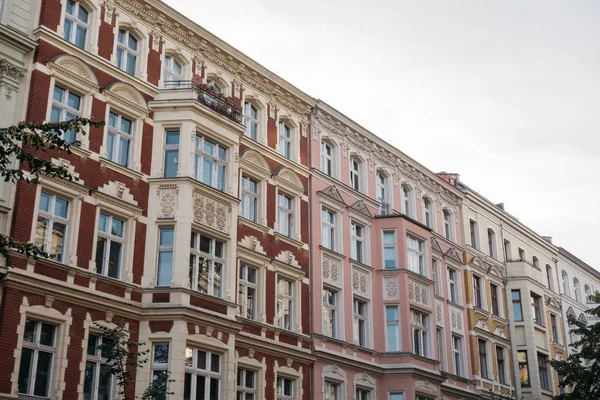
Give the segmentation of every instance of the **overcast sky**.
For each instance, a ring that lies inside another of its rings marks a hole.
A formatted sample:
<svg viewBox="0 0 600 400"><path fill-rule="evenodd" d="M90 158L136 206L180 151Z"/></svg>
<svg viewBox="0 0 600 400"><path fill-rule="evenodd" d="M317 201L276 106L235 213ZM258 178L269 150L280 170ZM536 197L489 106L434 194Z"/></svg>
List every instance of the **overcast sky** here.
<svg viewBox="0 0 600 400"><path fill-rule="evenodd" d="M446 171L460 173L462 181L494 202L504 202L507 210L541 235L553 236L554 244L564 247L599 270L600 262L593 256L600 241L600 214L596 208L600 191L600 137L598 133L600 93L600 1L529 0L525 1L495 0L397 1L313 0L294 1L264 0L203 1L192 7L190 0L165 0L171 6L310 95L323 100L435 172Z"/></svg>

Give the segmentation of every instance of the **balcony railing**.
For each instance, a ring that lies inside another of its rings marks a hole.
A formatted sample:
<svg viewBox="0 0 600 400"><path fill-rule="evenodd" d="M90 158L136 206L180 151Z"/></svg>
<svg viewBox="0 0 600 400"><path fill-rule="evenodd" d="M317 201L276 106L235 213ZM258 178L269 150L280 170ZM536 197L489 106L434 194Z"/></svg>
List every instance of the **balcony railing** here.
<svg viewBox="0 0 600 400"><path fill-rule="evenodd" d="M239 109L233 104L227 101L224 97L202 85L191 81L176 80L172 81L167 81L163 82L163 89L192 89L196 90L198 94L197 98L199 102L223 116L237 123L242 123L243 117L241 109Z"/></svg>

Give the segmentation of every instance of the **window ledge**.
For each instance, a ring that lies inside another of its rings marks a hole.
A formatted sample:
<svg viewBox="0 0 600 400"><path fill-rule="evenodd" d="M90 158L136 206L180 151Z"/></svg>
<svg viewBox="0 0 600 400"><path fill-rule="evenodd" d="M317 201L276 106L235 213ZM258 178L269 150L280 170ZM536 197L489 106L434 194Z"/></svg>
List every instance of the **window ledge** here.
<svg viewBox="0 0 600 400"><path fill-rule="evenodd" d="M322 252L327 253L332 256L341 260L347 259L345 258L347 257L343 254L327 248L321 245L319 245L319 248Z"/></svg>
<svg viewBox="0 0 600 400"><path fill-rule="evenodd" d="M107 168L129 177L133 180L136 185L139 181L143 178L144 174L138 172L114 162L105 158L101 157L100 160L100 170L104 170Z"/></svg>
<svg viewBox="0 0 600 400"><path fill-rule="evenodd" d="M506 323L507 321L507 319L503 317L493 314L492 313L492 318L496 321L502 323Z"/></svg>
<svg viewBox="0 0 600 400"><path fill-rule="evenodd" d="M366 269L373 270L373 268L368 264L366 264L362 262L355 260L351 258L350 257L350 262L353 264L355 264L362 267Z"/></svg>
<svg viewBox="0 0 600 400"><path fill-rule="evenodd" d="M488 311L481 307L475 306L473 306L473 310L487 317L488 317L490 313Z"/></svg>
<svg viewBox="0 0 600 400"><path fill-rule="evenodd" d="M539 330L544 330L544 331L546 330L546 326L536 322L533 322L534 328L538 329Z"/></svg>
<svg viewBox="0 0 600 400"><path fill-rule="evenodd" d="M258 230L266 234L270 231L269 227L260 224L250 220L240 215L238 217L238 222L240 225L244 225L256 230Z"/></svg>
<svg viewBox="0 0 600 400"><path fill-rule="evenodd" d="M297 247L295 248L300 249L305 248L306 244L298 240L289 237L282 234L278 232L274 232L274 234L276 242L281 241L285 242L291 245Z"/></svg>
<svg viewBox="0 0 600 400"><path fill-rule="evenodd" d="M458 303L454 302L449 299L447 300L448 304L461 309L464 309L464 306Z"/></svg>

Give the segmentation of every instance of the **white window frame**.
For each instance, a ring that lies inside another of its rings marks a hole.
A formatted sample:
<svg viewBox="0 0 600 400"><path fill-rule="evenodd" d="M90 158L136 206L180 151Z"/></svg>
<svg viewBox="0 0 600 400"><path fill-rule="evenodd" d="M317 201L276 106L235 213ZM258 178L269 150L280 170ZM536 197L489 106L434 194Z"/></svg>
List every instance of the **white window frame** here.
<svg viewBox="0 0 600 400"><path fill-rule="evenodd" d="M447 265L446 268L447 273L448 289L448 300L456 304L460 304L459 298L460 288L460 281L459 274L457 269L451 266Z"/></svg>
<svg viewBox="0 0 600 400"><path fill-rule="evenodd" d="M373 390L361 387L356 387L355 390L355 400L372 400L372 394Z"/></svg>
<svg viewBox="0 0 600 400"><path fill-rule="evenodd" d="M428 275L426 260L426 242L416 236L407 233L407 263L409 270L417 274L427 277ZM418 258L419 262L418 270L415 270L414 266L411 263L411 254ZM418 242L419 248L414 250L410 245L411 240Z"/></svg>
<svg viewBox="0 0 600 400"><path fill-rule="evenodd" d="M228 180L227 178L228 170L228 162L230 149L226 146L215 140L197 131L196 135L194 149L194 176L196 180L219 191L226 192ZM204 161L208 159L211 163L212 182L208 183L203 181L204 167ZM204 148L205 142L211 143L214 147L214 153L212 154L206 152ZM222 167L222 182L219 178L219 167ZM221 159L220 154L222 149L225 153L225 159Z"/></svg>
<svg viewBox="0 0 600 400"><path fill-rule="evenodd" d="M495 231L490 228L487 229L488 255L494 259L497 259L498 255L497 254L497 249L496 236Z"/></svg>
<svg viewBox="0 0 600 400"><path fill-rule="evenodd" d="M428 196L422 196L422 214L423 224L432 229L436 228L435 227L435 210L433 201Z"/></svg>
<svg viewBox="0 0 600 400"><path fill-rule="evenodd" d="M362 224L355 221L351 219L351 258L356 261L367 265L367 250L366 241L368 236L367 227Z"/></svg>
<svg viewBox="0 0 600 400"><path fill-rule="evenodd" d="M192 352L192 366L185 365L185 375L191 375L190 396L190 400L196 400L196 391L197 377L201 376L205 377L205 389L204 398L206 399L210 398L210 383L212 379L217 379L219 387L218 394L218 400L222 398L223 385L223 381L225 377L223 372L224 355L221 353L191 345L186 345L186 359L190 349ZM204 369L198 367L198 351L206 353L206 368ZM213 371L213 364L212 356L215 355L219 357L219 371Z"/></svg>
<svg viewBox="0 0 600 400"><path fill-rule="evenodd" d="M260 219L260 208L261 182L257 179L243 172L240 181L241 203L241 209L243 217L255 223L259 223ZM249 182L253 182L255 186L255 189L254 193L250 188ZM252 218L252 202L254 206L253 209L254 218Z"/></svg>
<svg viewBox="0 0 600 400"><path fill-rule="evenodd" d="M227 269L226 260L227 243L222 240L206 234L200 231L192 231L191 237L190 256L190 265L192 276L190 284L190 289L205 294L221 298L226 291L224 278ZM200 268L207 268L206 272L207 274L206 291L201 290L200 283ZM210 240L210 253L206 253L199 249L202 237ZM218 286L216 280L216 264L220 264L220 270ZM222 258L216 254L217 243L221 244ZM192 262L192 256L196 260ZM206 265L207 261L211 264Z"/></svg>
<svg viewBox="0 0 600 400"><path fill-rule="evenodd" d="M241 262L239 267L238 286L238 297L239 314L242 318L246 318L252 320L258 320L258 302L260 282L260 269L243 262ZM255 283L248 279L248 270L250 269L254 270ZM254 297L251 299L248 298L248 289L254 290ZM248 304L252 303L252 316L248 316Z"/></svg>
<svg viewBox="0 0 600 400"><path fill-rule="evenodd" d="M415 218L414 208L414 191L410 185L403 183L400 188L401 198L402 213L411 218Z"/></svg>
<svg viewBox="0 0 600 400"><path fill-rule="evenodd" d="M244 124L245 128L244 135L250 139L260 143L261 136L260 132L261 124L260 126L261 109L253 102L247 99L244 102ZM254 125L255 137L252 137L251 130L252 125L253 127ZM253 109L256 113L256 116L253 116Z"/></svg>
<svg viewBox="0 0 600 400"><path fill-rule="evenodd" d="M23 336L20 359L20 363L18 369L20 376L20 370L24 360L23 355L23 350L28 349L32 351L32 356L30 364L30 369L28 375L28 386L26 394L19 392L20 394L34 396L34 392L36 384L38 359L40 351L51 355L51 360L49 368L49 374L47 378L48 383L44 397L48 398L52 397L54 383L57 366L58 344L58 340L60 333L60 326L54 322L50 322L33 317L27 317L25 321L25 327L28 321L35 323L34 342L25 341L23 330ZM50 325L54 327L54 333L52 345L45 345L40 343L42 324Z"/></svg>
<svg viewBox="0 0 600 400"><path fill-rule="evenodd" d="M378 170L376 174L376 198L379 205L379 215L387 215L391 214L393 209L393 205L391 197L392 192L389 188L390 186L389 184L390 180L389 175L382 170Z"/></svg>
<svg viewBox="0 0 600 400"><path fill-rule="evenodd" d="M171 54L166 54L163 56L161 76L162 83L162 87L167 88L176 88L181 86L181 81L185 80L184 79L185 69L185 64L180 61L175 55ZM181 73L179 74L176 72L174 67L176 63L180 65Z"/></svg>
<svg viewBox="0 0 600 400"><path fill-rule="evenodd" d="M60 196L51 191L43 189L39 192L37 199L36 215L33 221L34 228L32 233L33 239L33 243L39 246L51 256L52 235L53 229L55 223L61 224L65 226L60 259L55 258L54 261L66 264L69 260L69 242L71 234L71 228L70 224L73 211L73 205L71 199L66 196ZM37 229L37 223L40 218L45 218L48 222L46 234L43 240L43 244L38 238ZM66 218L55 215L56 198L66 201L67 207ZM42 194L50 196L49 212L40 209L40 206Z"/></svg>
<svg viewBox="0 0 600 400"><path fill-rule="evenodd" d="M88 344L86 347L86 373L87 371L87 363L94 363L94 375L92 379L91 398L92 400L96 400L98 395L100 372L103 365L108 365L105 357L103 357L100 347L106 338L103 337L101 332L91 331L88 335ZM97 345L93 355L89 355L89 335L97 336ZM109 391L109 399L114 399L115 382L114 375L110 375Z"/></svg>
<svg viewBox="0 0 600 400"><path fill-rule="evenodd" d="M370 347L369 323L370 319L369 308L370 305L368 300L355 296L353 298L353 342L357 345L363 347ZM360 340L361 330L364 337L364 343L360 344ZM362 304L364 312L362 315L359 311L359 304ZM361 321L362 323L362 330L361 327Z"/></svg>
<svg viewBox="0 0 600 400"><path fill-rule="evenodd" d="M342 387L341 389L342 384L341 383L328 380L325 380L324 385L324 395L323 400L341 400L342 396L341 395Z"/></svg>
<svg viewBox="0 0 600 400"><path fill-rule="evenodd" d="M321 172L331 177L337 177L336 170L335 154L336 148L332 142L326 139L322 139L320 143L320 168ZM329 171L326 171L325 165L329 164ZM326 148L329 148L331 154L327 154Z"/></svg>
<svg viewBox="0 0 600 400"><path fill-rule="evenodd" d="M124 115L117 110L110 108L108 115L106 133L105 146L107 159L126 168L131 168L134 162L134 134L136 133L135 120ZM125 164L122 164L119 159L119 155L121 148L121 138L125 138L128 142L127 160ZM130 131L128 132L121 130L121 121L124 119L130 122ZM108 135L111 134L116 138L114 139L112 155L108 149L108 142L109 144ZM115 115L117 123L116 122L117 127L110 126L110 118L111 114Z"/></svg>
<svg viewBox="0 0 600 400"><path fill-rule="evenodd" d="M458 376L464 376L464 361L462 356L463 348L462 337L456 334L452 334L452 344L453 362L454 374Z"/></svg>
<svg viewBox="0 0 600 400"><path fill-rule="evenodd" d="M321 209L321 242L322 246L330 250L335 251L339 251L338 247L337 232L337 222L339 218L336 212L328 208L323 206Z"/></svg>
<svg viewBox="0 0 600 400"><path fill-rule="evenodd" d="M295 160L295 148L294 143L295 133L294 131L295 129L289 121L285 120L280 120L278 124L278 148L281 155L286 158L290 160ZM286 154L286 149L288 149L289 154ZM285 134L289 132L289 136Z"/></svg>
<svg viewBox="0 0 600 400"><path fill-rule="evenodd" d="M479 376L483 379L492 380L492 369L490 365L491 358L489 350L489 342L483 338L477 338L477 350L479 365ZM481 359L481 349L480 347L483 343L484 349L485 359ZM485 369L485 376L483 373Z"/></svg>
<svg viewBox="0 0 600 400"><path fill-rule="evenodd" d="M349 157L349 171L350 177L349 184L352 189L362 193L364 193L366 188L365 188L363 183L364 181L363 176L364 172L363 163L361 159L358 156L354 155Z"/></svg>
<svg viewBox="0 0 600 400"><path fill-rule="evenodd" d="M383 260L383 269L396 269L399 267L398 262L397 237L395 230L384 229L382 232ZM386 249L392 249L394 256L394 267L389 267L385 264L388 260L386 257ZM386 240L386 232L387 234L392 233L392 242Z"/></svg>
<svg viewBox="0 0 600 400"><path fill-rule="evenodd" d="M398 304L385 304L384 310L384 314L386 323L386 330L385 334L386 338L386 352L397 352L401 351L401 342L400 319L400 312ZM391 339L389 334L388 336L388 332L390 328L395 329L396 333L397 340L396 345L396 349L391 349L390 343ZM396 309L397 320L388 320L388 316L387 309Z"/></svg>
<svg viewBox="0 0 600 400"><path fill-rule="evenodd" d="M448 240L453 242L456 240L455 229L454 214L450 210L446 208L442 210L443 230L444 237Z"/></svg>
<svg viewBox="0 0 600 400"><path fill-rule="evenodd" d="M415 309L411 309L411 323L412 327L411 331L412 349L413 354L429 358L431 353L430 344L430 315ZM416 336L419 341L414 341Z"/></svg>
<svg viewBox="0 0 600 400"><path fill-rule="evenodd" d="M116 35L115 39L116 44L115 59L115 63L118 68L131 76L138 77L140 68L140 61L142 54L141 49L145 42L139 38L137 32L132 32L132 30L127 27L118 26L116 30ZM135 58L135 69L133 72L127 71L127 61L131 55ZM137 49L133 49L129 47L129 39L131 35L137 41ZM124 43L119 41L119 34L121 29L125 32L125 36ZM124 57L122 58L119 66L117 52L120 48Z"/></svg>
<svg viewBox="0 0 600 400"><path fill-rule="evenodd" d="M480 308L483 310L487 310L486 297L486 280L483 276L476 274L472 274L473 286L473 306ZM479 288L479 304L477 304L477 292L476 288ZM479 283L478 287L475 283L476 278Z"/></svg>
<svg viewBox="0 0 600 400"><path fill-rule="evenodd" d="M442 285L441 264L442 264L440 260L436 258L432 258L432 272L434 283L434 295L441 296L443 296Z"/></svg>
<svg viewBox="0 0 600 400"><path fill-rule="evenodd" d="M119 216L114 215L109 212L101 210L98 216L98 220L96 232L96 246L94 259L96 260L98 252L98 242L101 237L106 240L105 244L103 264L100 267L96 261L96 271L101 275L121 280L123 275L125 261L127 260L126 256L127 252L126 245L126 241L128 233L128 221ZM121 249L117 276L109 276L109 260L110 248L113 243L121 244ZM113 235L112 230L112 223L114 219L122 222L122 236ZM110 232L104 232L100 230L100 219L103 215L107 217L107 228Z"/></svg>
<svg viewBox="0 0 600 400"><path fill-rule="evenodd" d="M64 33L62 36L64 39L75 46L84 50L88 49L88 44L90 39L90 35L91 21L96 16L92 14L92 10L88 9L87 5L82 5L82 3L78 1L73 1L74 5L74 14L70 14L66 12L66 8L68 5L68 0L65 3L65 7L64 18L62 22L62 25ZM85 37L83 47L79 47L76 43L77 27L78 25L85 29ZM88 14L88 20L89 21L85 22L79 19L79 10L82 6ZM67 19L71 21L72 27L71 34L69 38L65 38L66 30L66 23L65 23ZM1 6L0 9L1 12Z"/></svg>
<svg viewBox="0 0 600 400"><path fill-rule="evenodd" d="M238 365L236 372L236 396L241 393L242 395L242 399L246 400L249 394L252 398L254 400L258 399L258 391L257 384L258 380L257 378L259 374L256 370ZM248 385L248 372L251 372L253 375L251 386ZM242 379L240 379L240 372L244 372L242 374Z"/></svg>
<svg viewBox="0 0 600 400"><path fill-rule="evenodd" d="M170 286L173 278L174 247L175 239L175 226L159 226L157 230L157 247L156 270L156 278L155 282L157 287L166 287ZM161 285L159 284L160 274L160 257L161 253L171 253L170 260L171 277L168 284ZM170 244L161 244L160 239L160 234L163 229L166 230L171 229L173 232L173 242Z"/></svg>
<svg viewBox="0 0 600 400"><path fill-rule="evenodd" d="M276 390L277 400L284 400L295 399L296 385L296 378L292 378L287 376L281 376L277 375L275 382L276 382ZM290 381L291 385L291 394L285 394L285 380Z"/></svg>
<svg viewBox="0 0 600 400"><path fill-rule="evenodd" d="M437 346L436 347L438 355L438 360L440 363L440 371L447 371L446 363L445 342L445 338L444 329L441 327L436 327L436 342Z"/></svg>
<svg viewBox="0 0 600 400"><path fill-rule="evenodd" d="M341 312L341 291L324 285L322 294L323 302L323 334L333 338L339 338L341 335L341 329L342 327L340 322ZM333 300L333 303L330 301Z"/></svg>
<svg viewBox="0 0 600 400"><path fill-rule="evenodd" d="M278 190L276 195L277 205L277 232L287 237L294 238L295 234L295 210L296 202L294 197L286 192L280 191ZM284 197L289 200L289 209L285 204L281 204L281 197ZM286 224L283 224L283 216L286 216L287 219Z"/></svg>
<svg viewBox="0 0 600 400"><path fill-rule="evenodd" d="M275 325L281 329L291 331L295 331L296 313L295 307L296 305L296 290L297 292L296 284L293 279L283 275L277 275L276 280L276 306ZM279 309L283 310L282 306L284 302L289 302L288 309L290 310L289 317L289 326L286 328L282 312L279 316L277 310ZM291 293L282 292L279 283L281 279L289 283L290 291Z"/></svg>
<svg viewBox="0 0 600 400"><path fill-rule="evenodd" d="M48 121L57 122L65 122L73 118L68 118L68 113L76 117L82 117L84 110L84 104L85 96L78 90L72 90L69 86L62 83L55 83L52 87L50 94L51 98L51 103L49 109ZM68 104L68 99L70 94L79 97L79 109L71 108ZM70 143L65 137L65 133L61 132L59 136L69 143L74 144L80 140L82 133L73 131L73 139ZM52 118L52 111L55 107L60 110L60 116L58 121L54 121ZM54 93L57 88L63 90L63 98L59 101L54 98Z"/></svg>

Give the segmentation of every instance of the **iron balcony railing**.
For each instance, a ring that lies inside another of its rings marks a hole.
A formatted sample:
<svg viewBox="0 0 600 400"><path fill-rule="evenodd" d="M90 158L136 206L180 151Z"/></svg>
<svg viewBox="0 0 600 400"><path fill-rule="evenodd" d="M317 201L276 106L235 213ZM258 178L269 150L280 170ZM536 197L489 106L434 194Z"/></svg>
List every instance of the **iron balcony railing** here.
<svg viewBox="0 0 600 400"><path fill-rule="evenodd" d="M187 89L191 88L197 91L198 95L197 99L204 105L218 113L235 122L241 124L243 119L241 109L239 109L233 104L224 99L221 95L209 89L205 86L191 81L174 80L163 82L163 89Z"/></svg>

